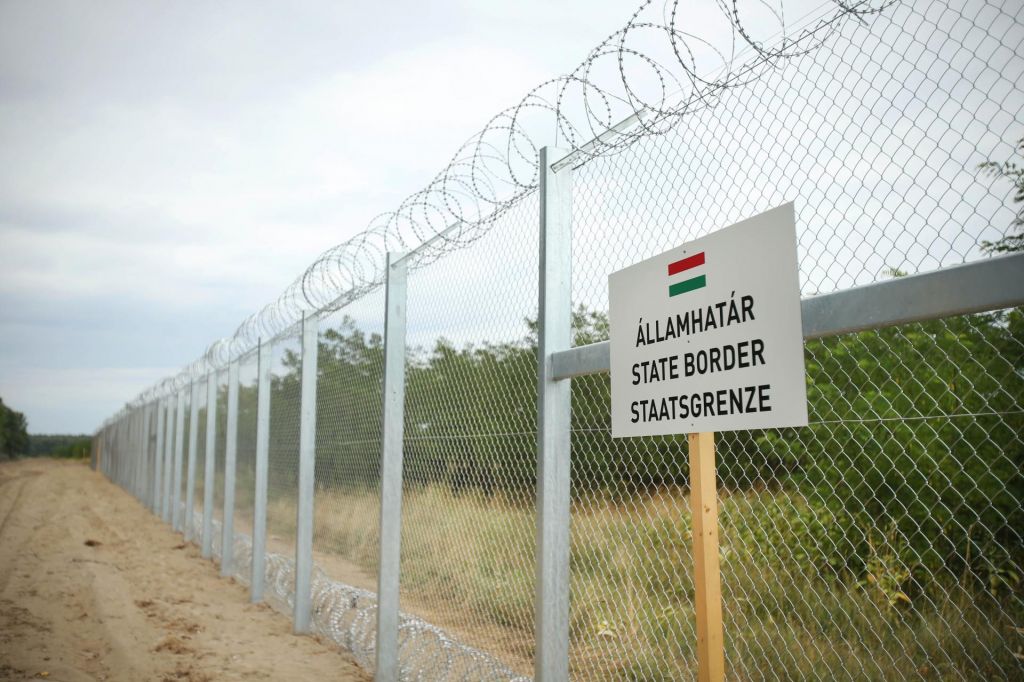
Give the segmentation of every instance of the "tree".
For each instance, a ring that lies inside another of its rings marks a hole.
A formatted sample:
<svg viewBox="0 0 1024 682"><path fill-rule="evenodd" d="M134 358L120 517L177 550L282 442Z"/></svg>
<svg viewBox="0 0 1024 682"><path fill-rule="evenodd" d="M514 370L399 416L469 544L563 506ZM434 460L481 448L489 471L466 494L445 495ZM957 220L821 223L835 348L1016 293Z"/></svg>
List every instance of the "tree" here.
<svg viewBox="0 0 1024 682"><path fill-rule="evenodd" d="M15 411L4 405L0 398L0 456L11 458L28 453L29 447L29 437L27 431L27 421L23 413Z"/></svg>
<svg viewBox="0 0 1024 682"><path fill-rule="evenodd" d="M1012 224L1015 228L1024 229L1024 167L1012 161L997 162L993 161L986 161L978 166L984 172L997 178L1005 178L1010 180L1014 187L1013 202L1021 205ZM981 242L983 250L990 253L1007 253L1024 251L1024 230L1014 234L1010 234L994 242ZM1024 156L1024 136L1017 143L1016 150Z"/></svg>

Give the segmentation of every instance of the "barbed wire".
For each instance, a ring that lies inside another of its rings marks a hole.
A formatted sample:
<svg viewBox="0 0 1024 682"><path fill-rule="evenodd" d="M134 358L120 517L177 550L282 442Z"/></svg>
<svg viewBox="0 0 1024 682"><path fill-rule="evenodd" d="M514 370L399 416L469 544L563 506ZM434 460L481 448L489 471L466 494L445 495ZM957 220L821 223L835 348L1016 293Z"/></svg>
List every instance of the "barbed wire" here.
<svg viewBox="0 0 1024 682"><path fill-rule="evenodd" d="M572 151L576 164L615 153L644 138L668 132L687 116L714 103L725 91L747 84L785 60L803 55L821 45L850 18L862 21L901 0L829 0L816 18L803 24L787 23L785 8L792 0L713 0L731 30L726 50L710 39L685 30L680 0L666 0L658 17L653 0L644 1L621 28L607 37L569 74L543 82L526 93L518 103L499 112L457 150L446 165L425 187L407 197L395 210L374 217L364 231L325 251L275 299L245 319L231 336L214 341L203 354L172 377L165 378L127 404L128 410L172 393L254 349L259 343L287 333L307 315L338 309L382 284L387 251L416 251L412 267L421 267L481 237L504 213L538 186L537 154L544 141L553 139Z"/></svg>
<svg viewBox="0 0 1024 682"><path fill-rule="evenodd" d="M496 682L527 682L529 678L516 673L492 655L466 644L453 634L414 615L399 613L400 678L419 680L492 680ZM333 579L318 565L313 566L311 584L312 624L315 632L351 654L363 669L372 670L375 665L377 596L374 592L349 585ZM266 552L264 573L267 602L286 614L294 608L295 559L275 552ZM233 536L233 577L245 586L250 586L253 549L251 538L242 532ZM211 519L211 556L218 565L223 559L222 521ZM203 513L193 509L190 516L184 502L179 502L179 514L190 519L196 544L203 544Z"/></svg>

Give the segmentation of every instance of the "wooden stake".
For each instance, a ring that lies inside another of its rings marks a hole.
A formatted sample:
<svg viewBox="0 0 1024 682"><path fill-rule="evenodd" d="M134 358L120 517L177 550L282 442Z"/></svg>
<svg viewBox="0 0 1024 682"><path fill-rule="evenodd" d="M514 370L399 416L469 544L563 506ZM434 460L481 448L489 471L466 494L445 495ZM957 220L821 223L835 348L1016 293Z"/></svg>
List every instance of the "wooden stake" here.
<svg viewBox="0 0 1024 682"><path fill-rule="evenodd" d="M693 531L695 602L697 627L698 678L700 682L719 682L724 679L724 652L719 552L717 492L714 440L714 433L689 433L689 447L691 508Z"/></svg>

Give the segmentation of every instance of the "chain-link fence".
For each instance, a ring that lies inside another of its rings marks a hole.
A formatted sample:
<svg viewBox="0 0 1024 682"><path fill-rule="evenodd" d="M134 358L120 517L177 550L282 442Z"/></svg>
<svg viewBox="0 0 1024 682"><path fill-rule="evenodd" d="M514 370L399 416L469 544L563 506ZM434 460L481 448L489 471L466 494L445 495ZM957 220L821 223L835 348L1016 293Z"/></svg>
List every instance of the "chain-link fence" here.
<svg viewBox="0 0 1024 682"><path fill-rule="evenodd" d="M217 383L215 414L199 391L197 473L214 457L214 480L196 474L194 510L213 485L214 543L219 557L224 506L228 364L239 363L239 396L234 498L234 573L252 585L252 547L266 543L265 594L279 608L292 610L311 597L313 627L373 668L378 642L378 586L385 524L400 523L398 674L402 679L515 679L533 676L542 638L538 579L538 508L539 213L535 146L519 125L531 108L554 113L561 142L575 151L556 165L572 174L571 345L586 346L608 340L608 273L786 202L795 202L801 289L805 299L983 260L1019 245L1021 177L1011 162L1024 146L1024 10L1017 1L921 1L833 4L794 22L780 4L719 3L742 51L724 52L684 31L678 1L657 15L646 5L559 87L555 102L532 95L477 137L428 190L411 198L391 221L324 255L287 292L189 371ZM722 433L717 440L722 585L727 676L740 679L1010 679L1024 677L1024 316L1021 309L976 303L982 314L906 315L902 323L806 340L809 427ZM696 677L697 664L688 454L685 436L611 439L609 377L600 372L572 378L567 668L572 679L676 680ZM189 389L180 378L166 383L106 424L96 438L100 468L162 512L172 485L185 485L178 440L189 443ZM380 253L420 244L403 257L404 390L399 514L382 505L388 299ZM301 416L307 408L315 413L314 515L304 522L299 504ZM312 595L296 595L296 537L303 522L312 526ZM679 70L666 69L633 41L645 31L665 31ZM623 93L592 85L608 56L618 60ZM302 363L317 367L315 404L303 405ZM596 133L613 130L588 143L568 121L575 107ZM303 348L301 320L309 314L320 320L315 348ZM718 54L722 73L698 72L697 57ZM215 419L216 448L207 453L202 435ZM625 101L632 117L605 121ZM495 130L507 131L507 145L492 144ZM640 84L662 91L656 105ZM759 20L782 32L770 40Z"/></svg>

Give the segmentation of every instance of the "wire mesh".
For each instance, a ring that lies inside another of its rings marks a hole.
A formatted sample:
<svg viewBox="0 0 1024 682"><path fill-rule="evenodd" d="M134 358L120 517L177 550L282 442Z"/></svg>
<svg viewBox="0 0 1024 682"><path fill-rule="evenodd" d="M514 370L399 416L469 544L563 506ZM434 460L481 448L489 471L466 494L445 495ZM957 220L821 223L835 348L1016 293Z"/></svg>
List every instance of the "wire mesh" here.
<svg viewBox="0 0 1024 682"><path fill-rule="evenodd" d="M175 511L177 522L183 530L191 518L191 510L186 509L187 491L188 483L187 470L189 437L192 426L190 422L191 392L187 386L183 392L184 399L180 404L182 412L182 428L180 456L178 460L178 472L175 480L177 487L177 507ZM177 435L175 447L178 448Z"/></svg>
<svg viewBox="0 0 1024 682"><path fill-rule="evenodd" d="M319 324L313 553L316 567L313 580L314 622L317 631L353 653L365 667L372 668L374 660L379 523L381 396L383 372L383 289L377 289L333 312L321 316Z"/></svg>
<svg viewBox="0 0 1024 682"><path fill-rule="evenodd" d="M207 401L207 381L203 381L199 385L196 393L198 405L196 424L196 440L195 473L192 514L198 517L199 521L193 525L195 539L198 545L202 542L202 516L204 509L206 446L207 414L208 410Z"/></svg>
<svg viewBox="0 0 1024 682"><path fill-rule="evenodd" d="M536 406L537 200L534 193L498 219L493 228L470 245L434 263L413 262L408 282L406 406L402 522L401 589L403 609L449 631L461 642L493 654L519 674L532 673L534 556L534 503ZM423 679L444 678L444 662L421 660Z"/></svg>
<svg viewBox="0 0 1024 682"><path fill-rule="evenodd" d="M297 329L291 334L280 338L273 344L271 365L270 420L268 463L267 551L293 559L296 533L298 456L299 442L301 343ZM294 595L294 570L281 561L268 561L268 596L291 606Z"/></svg>
<svg viewBox="0 0 1024 682"><path fill-rule="evenodd" d="M261 331L286 327L311 305L321 311L316 446L314 617L315 626L371 667L376 608L383 300L377 260L408 229L427 242L410 255L402 532L400 665L404 679L507 679L532 673L535 553L537 217L536 181L517 174L536 152L517 117L531 106L556 115L558 133L580 143L562 100L567 84L582 85L590 124L601 100L634 109L633 125L574 158L572 327L576 346L607 339L607 274L787 201L796 201L802 296L806 297L986 257L1023 222L1012 206L1014 185L984 163L1013 157L1024 111L1024 7L1013 1L842 3L811 33L795 31L776 13L784 38L770 51L739 17L739 3L721 3L734 31L754 53L749 62L729 54L725 77L701 81L671 29L671 47L693 85L679 106L636 99L623 60L646 58L626 36L677 24L679 3L667 3L664 25L644 22L646 5L569 78L559 80L555 105L531 93L510 118L496 117L425 190L368 233L325 254L280 298L242 325L232 341L213 344L205 360L217 367ZM739 679L1024 679L1024 580L1024 313L1017 309L930 321L806 342L810 427L718 434L721 554L728 671ZM610 439L608 376L573 379L570 664L573 679L687 680L696 673L687 447L684 437ZM271 391L267 585L272 602L287 608L293 596L300 391L300 341L294 325L274 342ZM240 393L235 556L248 552L255 422L254 357L244 356ZM133 482L131 413L107 424L96 444L100 467L125 485ZM227 372L221 370L217 415L217 436L216 504L215 538L220 541ZM618 98L591 83L593 65L608 55L618 58L625 93ZM182 389L178 377L160 385L158 395ZM435 223L451 214L458 218L443 234ZM670 71L651 65L662 87ZM495 130L508 137L504 144L487 143Z"/></svg>
<svg viewBox="0 0 1024 682"><path fill-rule="evenodd" d="M327 573L355 587L375 591L378 556L381 413L382 405L384 292L379 289L321 319L319 336L315 486L316 494L313 546L317 562Z"/></svg>
<svg viewBox="0 0 1024 682"><path fill-rule="evenodd" d="M155 514L157 508L157 483L158 479L156 471L160 461L159 457L157 431L157 420L159 416L159 409L154 405L150 407L149 429L146 440L146 475L144 484L145 492L143 499ZM96 444L94 443L91 459L95 463L95 456Z"/></svg>
<svg viewBox="0 0 1024 682"><path fill-rule="evenodd" d="M221 532L224 510L224 489L226 453L227 421L227 394L228 370L221 370L213 374L216 384L216 390L214 454L213 504L212 517L217 524L214 533L214 542L220 552Z"/></svg>
<svg viewBox="0 0 1024 682"><path fill-rule="evenodd" d="M247 582L251 575L251 539L253 532L255 493L256 421L258 353L250 353L239 360L238 417L233 526L237 547L235 554L234 569L237 576Z"/></svg>
<svg viewBox="0 0 1024 682"><path fill-rule="evenodd" d="M801 430L723 433L718 442L727 667L742 679L1007 678L1021 675L1019 623L1024 616L1019 590L1021 478L1021 337L1008 314L956 318L811 342L805 347L812 427ZM802 293L807 296L985 257L982 243L1006 237L1014 223L1009 184L995 182L979 170L979 163L1011 156L1024 108L1019 8L997 2L900 3L869 24L847 23L823 46L740 88L732 89L664 135L639 141L617 155L587 161L574 175L574 334L577 345L607 338L607 276L610 272L787 201L796 201ZM685 437L611 440L609 430L609 383L606 375L573 380L572 671L580 679L682 679L696 675Z"/></svg>

